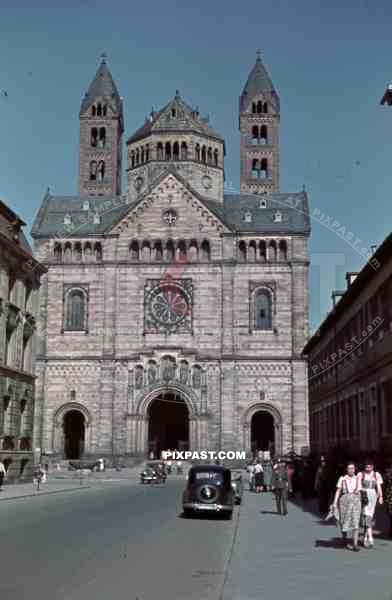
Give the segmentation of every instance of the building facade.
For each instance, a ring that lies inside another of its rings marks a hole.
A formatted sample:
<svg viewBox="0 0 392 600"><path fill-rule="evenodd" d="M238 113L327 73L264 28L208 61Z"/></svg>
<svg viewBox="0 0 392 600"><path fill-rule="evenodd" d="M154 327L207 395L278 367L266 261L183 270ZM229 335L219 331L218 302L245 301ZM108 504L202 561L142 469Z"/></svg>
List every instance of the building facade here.
<svg viewBox="0 0 392 600"><path fill-rule="evenodd" d="M301 354L308 332L308 240L310 233L307 193L284 194L279 192L279 99L259 55L240 98L241 168L241 193L226 193L224 182L225 143L209 122L183 100L178 91L163 109L153 110L140 128L127 140L127 192L121 195L121 141L124 128L123 103L104 60L83 100L80 115L79 192L77 196L52 196L48 191L36 217L32 233L38 254L48 269L41 295L41 316L46 335L42 336L38 369L38 393L40 397L42 436L37 442L57 459L97 456L130 458L169 448L271 450L277 454L293 450L299 452L308 448L308 424L306 364Z"/></svg>
<svg viewBox="0 0 392 600"><path fill-rule="evenodd" d="M32 256L32 251L21 229L25 224L10 208L0 201L0 400L0 459L5 464L8 480L27 480L31 475L34 460L33 451L33 437L35 394L34 360L36 341L37 312L39 307L39 294L40 278L45 269Z"/></svg>
<svg viewBox="0 0 392 600"><path fill-rule="evenodd" d="M353 455L370 452L392 456L392 308L390 300L392 292L392 236L390 234L358 274L347 274L347 289L339 293L340 297L318 331L307 343L304 352L309 360L310 420L311 448L324 453L343 446Z"/></svg>

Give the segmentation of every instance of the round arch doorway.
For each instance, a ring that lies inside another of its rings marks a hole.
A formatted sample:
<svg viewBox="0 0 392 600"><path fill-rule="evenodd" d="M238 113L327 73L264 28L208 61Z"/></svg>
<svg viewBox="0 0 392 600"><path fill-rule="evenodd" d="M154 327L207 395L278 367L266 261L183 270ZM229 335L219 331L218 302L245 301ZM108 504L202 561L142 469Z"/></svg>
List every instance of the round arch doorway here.
<svg viewBox="0 0 392 600"><path fill-rule="evenodd" d="M148 408L148 455L159 459L162 451L169 450L187 450L189 447L189 412L186 402L178 394L172 393L162 393L152 400Z"/></svg>
<svg viewBox="0 0 392 600"><path fill-rule="evenodd" d="M273 416L270 412L264 410L260 410L253 414L251 422L251 448L253 455L260 451L269 451L272 457L274 456L276 448L275 431L275 420Z"/></svg>
<svg viewBox="0 0 392 600"><path fill-rule="evenodd" d="M81 458L84 452L85 436L85 416L78 410L69 410L64 416L63 422L64 436L64 451L65 459L73 460L77 460Z"/></svg>

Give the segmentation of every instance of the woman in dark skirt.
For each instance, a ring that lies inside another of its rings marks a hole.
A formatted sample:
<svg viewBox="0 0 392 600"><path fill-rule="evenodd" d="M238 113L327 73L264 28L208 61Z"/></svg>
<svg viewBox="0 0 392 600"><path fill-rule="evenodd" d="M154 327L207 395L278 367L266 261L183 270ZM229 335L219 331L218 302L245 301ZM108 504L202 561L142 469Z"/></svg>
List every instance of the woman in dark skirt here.
<svg viewBox="0 0 392 600"><path fill-rule="evenodd" d="M258 493L262 492L264 483L264 479L263 468L260 461L258 461L255 466L254 471L255 490L257 494Z"/></svg>

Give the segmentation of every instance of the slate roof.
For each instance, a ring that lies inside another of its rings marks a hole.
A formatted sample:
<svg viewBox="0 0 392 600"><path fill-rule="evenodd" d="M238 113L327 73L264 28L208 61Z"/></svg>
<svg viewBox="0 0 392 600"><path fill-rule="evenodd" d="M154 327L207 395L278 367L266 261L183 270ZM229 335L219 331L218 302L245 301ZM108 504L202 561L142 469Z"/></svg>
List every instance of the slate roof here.
<svg viewBox="0 0 392 600"><path fill-rule="evenodd" d="M267 92L271 94L275 100L275 106L278 112L280 108L280 102L278 94L276 91L268 72L259 55L249 75L240 97L240 108L243 108L246 103L254 98L260 93Z"/></svg>
<svg viewBox="0 0 392 600"><path fill-rule="evenodd" d="M310 223L307 192L289 194L274 193L265 197L267 206L262 209L261 204L264 196L248 194L225 194L222 204L204 197L190 187L188 182L170 167L161 174L152 187L159 184L162 179L171 173L193 193L231 232L263 234L310 234ZM128 204L126 196L98 196L93 197L65 196L52 196L48 191L33 224L32 237L59 237L59 232L66 230L72 238L99 235L109 232L116 223L131 209L139 203L144 196ZM64 218L68 213L73 218L71 227L64 224ZM280 211L282 218L281 222L276 222L273 215ZM97 213L101 216L100 223L95 224L92 217ZM89 200L90 210L84 210L82 204ZM251 222L245 219L246 215L251 216Z"/></svg>
<svg viewBox="0 0 392 600"><path fill-rule="evenodd" d="M158 133L174 131L179 131L194 132L223 141L223 137L211 127L207 118L203 118L198 115L197 111L185 102L177 92L173 99L160 110L151 114L142 126L133 134L127 139L127 145L144 138L155 132Z"/></svg>
<svg viewBox="0 0 392 600"><path fill-rule="evenodd" d="M115 112L119 113L121 111L122 107L121 99L114 81L105 60L103 59L92 82L91 83L84 97L81 105L80 114L85 113L97 98L104 98L108 100L112 106Z"/></svg>

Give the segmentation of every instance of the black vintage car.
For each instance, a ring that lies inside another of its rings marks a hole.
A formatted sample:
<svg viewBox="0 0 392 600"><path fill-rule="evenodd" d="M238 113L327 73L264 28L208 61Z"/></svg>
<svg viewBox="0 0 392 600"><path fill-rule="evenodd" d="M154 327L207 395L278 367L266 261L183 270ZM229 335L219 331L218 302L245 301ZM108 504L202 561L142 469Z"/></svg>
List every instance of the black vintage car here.
<svg viewBox="0 0 392 600"><path fill-rule="evenodd" d="M203 465L201 466L193 466L189 471L187 483L186 487L183 493L183 515L188 516L199 513L210 513L221 514L229 518L231 518L235 501L235 494L231 482L231 470L222 466L212 465Z"/></svg>

